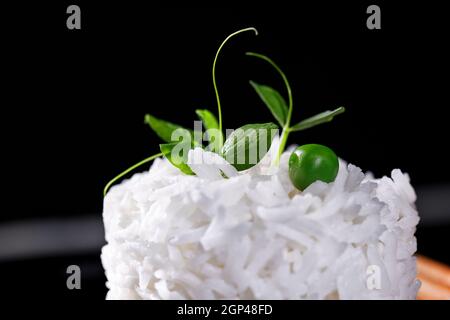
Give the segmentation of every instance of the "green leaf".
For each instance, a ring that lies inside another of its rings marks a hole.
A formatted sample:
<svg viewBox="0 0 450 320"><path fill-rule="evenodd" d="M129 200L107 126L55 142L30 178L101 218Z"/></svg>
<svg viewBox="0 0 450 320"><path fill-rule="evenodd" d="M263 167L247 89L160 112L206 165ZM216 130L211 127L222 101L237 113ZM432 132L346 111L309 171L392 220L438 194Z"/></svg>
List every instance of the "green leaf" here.
<svg viewBox="0 0 450 320"><path fill-rule="evenodd" d="M196 113L202 121L206 129L211 131L208 132L210 133L209 137L210 143L208 147L210 151L218 153L223 144L223 135L219 128L218 122L215 116L209 110L203 109L204 110L196 109ZM213 131L215 132L210 132Z"/></svg>
<svg viewBox="0 0 450 320"><path fill-rule="evenodd" d="M196 113L202 121L206 129L219 129L219 125L217 120L213 113L206 109L198 109L195 111Z"/></svg>
<svg viewBox="0 0 450 320"><path fill-rule="evenodd" d="M265 85L261 85L251 80L250 83L260 97L269 109L273 115L280 125L280 126L284 126L286 122L288 111L288 107L284 99L279 92L274 89L270 87Z"/></svg>
<svg viewBox="0 0 450 320"><path fill-rule="evenodd" d="M290 131L299 131L307 129L323 123L331 121L334 117L335 116L340 114L344 112L346 108L342 107L340 107L332 111L326 111L304 120L298 123L290 128Z"/></svg>
<svg viewBox="0 0 450 320"><path fill-rule="evenodd" d="M269 150L272 140L277 132L273 132L273 130L277 130L278 126L273 123L266 123L262 124L251 124L245 125L235 130L226 140L221 151L221 155L232 165L239 171L245 170L250 168L257 164Z"/></svg>
<svg viewBox="0 0 450 320"><path fill-rule="evenodd" d="M184 173L190 175L195 175L191 169L187 164L189 150L192 149L192 143L182 142L180 143L176 143L160 144L160 148L161 152L169 161L173 165L179 169Z"/></svg>
<svg viewBox="0 0 450 320"><path fill-rule="evenodd" d="M186 139L189 134L192 141L193 137L193 133L192 130L186 129L179 125L166 121L157 118L149 114L146 114L144 122L150 126L153 131L164 141L169 143L174 142L172 139L172 134L176 129L181 129L186 131L181 133Z"/></svg>

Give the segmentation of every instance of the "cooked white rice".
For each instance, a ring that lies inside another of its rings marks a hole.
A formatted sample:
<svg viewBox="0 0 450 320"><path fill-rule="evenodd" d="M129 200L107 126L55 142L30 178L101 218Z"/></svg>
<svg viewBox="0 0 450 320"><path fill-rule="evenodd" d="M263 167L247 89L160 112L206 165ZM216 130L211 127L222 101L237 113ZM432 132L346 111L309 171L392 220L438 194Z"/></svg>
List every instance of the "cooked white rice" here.
<svg viewBox="0 0 450 320"><path fill-rule="evenodd" d="M334 183L315 182L303 192L298 192L288 178L288 164L289 152L284 152L278 169L269 166L270 156L249 171L237 173L228 163L191 166L197 177L183 174L166 160L157 159L148 172L140 173L112 188L105 198L103 215L107 242L102 251L102 262L107 275L108 299L415 299L419 284L416 278L416 262L413 256L416 250L415 229L419 219L414 203L416 197L408 176L397 169L392 171L391 178L373 179L370 174L366 175L357 167L340 161L339 173ZM369 277L378 276L380 287L368 287ZM190 152L190 157L204 153L200 148ZM220 175L219 167L231 178L225 179ZM368 271L376 269L375 275Z"/></svg>

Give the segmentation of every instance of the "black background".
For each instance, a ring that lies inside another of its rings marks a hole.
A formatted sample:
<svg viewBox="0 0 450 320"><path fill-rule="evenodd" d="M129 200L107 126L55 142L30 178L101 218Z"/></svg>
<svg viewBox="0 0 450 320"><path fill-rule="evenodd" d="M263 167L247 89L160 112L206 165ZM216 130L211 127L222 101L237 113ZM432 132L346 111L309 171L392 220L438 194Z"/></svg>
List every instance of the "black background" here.
<svg viewBox="0 0 450 320"><path fill-rule="evenodd" d="M230 33L244 27L255 26L259 32L258 37L249 32L236 38L223 49L216 71L223 111L224 128L234 128L249 123L272 121L271 115L247 83L250 79L273 86L283 92L282 82L268 65L244 55L245 51L256 51L271 56L285 72L292 85L294 97L294 122L328 109L344 105L348 111L330 123L290 136L291 144L318 143L330 146L342 158L380 176L389 174L392 169L399 168L409 173L414 186L441 185L450 182L449 158L446 154L448 143L448 35L444 10L437 4L362 2L321 2L291 6L275 2L271 6L255 3L246 7L165 7L135 2L33 2L4 7L2 23L3 45L2 124L5 166L4 170L8 207L1 213L0 222L53 217L70 217L102 213L102 190L107 181L129 166L158 151L159 138L142 122L145 112L190 127L195 117L194 109L205 108L217 112L211 77L211 67L215 52L221 41ZM31 266L42 275L31 279L37 287L43 286L47 296L103 298L105 290L97 251L91 255L54 257L0 264L5 274L24 275ZM449 225L418 228L419 251L450 264L447 248ZM81 294L65 291L64 266L74 262L91 266L92 275ZM366 7L373 3L381 5L382 30L367 30ZM66 29L66 9L69 4L78 4L81 8L82 30ZM18 294L14 277L3 281Z"/></svg>

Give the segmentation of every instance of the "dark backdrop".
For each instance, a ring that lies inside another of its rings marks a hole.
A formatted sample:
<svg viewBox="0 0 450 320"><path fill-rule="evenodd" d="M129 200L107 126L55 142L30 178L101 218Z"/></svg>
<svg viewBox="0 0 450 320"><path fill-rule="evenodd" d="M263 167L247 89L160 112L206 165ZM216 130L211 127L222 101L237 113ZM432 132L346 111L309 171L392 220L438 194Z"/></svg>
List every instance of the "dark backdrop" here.
<svg viewBox="0 0 450 320"><path fill-rule="evenodd" d="M388 174L396 167L408 172L416 188L445 187L450 183L449 159L446 154L448 131L446 112L448 105L448 39L443 10L438 4L379 3L382 13L382 30L366 29L366 9L370 3L324 2L293 7L275 2L270 7L256 3L248 7L162 7L126 2L100 2L74 1L82 10L82 30L66 29L66 9L70 2L29 2L4 9L2 50L4 58L2 106L4 169L8 208L1 213L0 222L76 217L92 214L100 216L102 209L102 189L107 181L125 168L158 151L159 140L143 122L145 112L190 127L197 107L217 111L211 77L211 67L216 49L225 36L242 27L255 26L261 34L256 37L249 32L236 38L223 49L216 71L223 111L224 128L235 128L247 123L272 121L271 115L247 83L251 79L268 84L284 92L282 82L268 65L243 55L248 50L267 54L279 64L291 82L294 95L294 121L342 105L348 110L332 122L291 136L291 143L320 143L330 146L343 158L378 176ZM24 273L30 265L40 270L46 280L33 280L50 287L48 294L64 291L63 266L75 262L89 261L94 274L82 296L104 297L103 277L97 251L79 256L66 255L8 262L0 265L13 272ZM419 251L450 263L447 249L449 222L418 228Z"/></svg>

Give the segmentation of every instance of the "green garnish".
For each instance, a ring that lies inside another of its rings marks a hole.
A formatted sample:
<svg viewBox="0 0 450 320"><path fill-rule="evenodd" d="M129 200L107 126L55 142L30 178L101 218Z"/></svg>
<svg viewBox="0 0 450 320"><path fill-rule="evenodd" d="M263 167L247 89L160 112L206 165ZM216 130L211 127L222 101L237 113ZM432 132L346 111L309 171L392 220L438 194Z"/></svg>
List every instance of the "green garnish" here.
<svg viewBox="0 0 450 320"><path fill-rule="evenodd" d="M162 153L157 153L143 160L127 169L118 175L108 182L104 189L103 194L105 196L108 190L111 186L113 184L122 177L138 167L155 159L163 155Z"/></svg>
<svg viewBox="0 0 450 320"><path fill-rule="evenodd" d="M195 146L202 146L194 138L194 132L190 130L173 123L159 119L147 113L144 121L161 139L168 143L159 145L162 152L151 156L132 166L121 173L108 182L104 189L104 196L112 184L136 168L160 156L165 156L170 162L184 173L189 174L194 174L186 163L187 159L188 150ZM220 100L215 75L215 69L219 54L225 43L231 38L243 32L249 31L253 31L258 34L255 28L252 27L239 30L231 34L222 42L217 51L213 62L212 71L212 77L217 103L219 119L218 124L214 115L209 110L195 110L198 115L207 129L218 130L220 134L215 136L219 141L212 141L212 146L211 151L220 153L223 145L222 118ZM176 148L172 140L173 134L178 129L178 136L182 138L178 143L183 154L178 154L171 152ZM187 151L185 142L188 135L191 139Z"/></svg>
<svg viewBox="0 0 450 320"><path fill-rule="evenodd" d="M192 147L192 143L182 142L175 142L177 143L160 144L160 149L162 154L167 158L170 163L179 169L184 173L190 175L195 175L191 169L187 164L188 152Z"/></svg>
<svg viewBox="0 0 450 320"><path fill-rule="evenodd" d="M288 107L284 99L277 91L270 87L265 85L261 85L251 80L250 83L255 90L266 105L270 110L275 118L282 127L285 125L287 117L288 111Z"/></svg>
<svg viewBox="0 0 450 320"><path fill-rule="evenodd" d="M252 27L248 28L245 28L237 31L231 34L222 42L217 51L214 60L212 70L212 77L217 103L218 112L219 118L219 130L223 135L222 128L222 116L220 100L216 82L215 73L215 69L218 57L221 50L224 45L228 40L237 35L243 32L252 31L254 31L257 36L259 34L258 33L256 29Z"/></svg>
<svg viewBox="0 0 450 320"><path fill-rule="evenodd" d="M181 135L188 134L192 139L193 135L192 130L186 129L179 125L166 121L157 118L149 114L145 114L144 123L148 124L153 131L164 141L168 143L174 142L172 139L172 135L177 129Z"/></svg>
<svg viewBox="0 0 450 320"><path fill-rule="evenodd" d="M293 101L291 88L286 76L280 68L268 57L259 53L247 52L246 54L263 60L269 63L279 74L282 78L286 88L288 96L288 107L281 95L274 89L267 86L257 84L253 81L249 82L283 128L281 135L279 148L275 159L274 164L278 165L280 157L284 150L287 142L288 137L290 132L303 130L332 120L334 116L344 112L345 108L341 107L333 111L325 111L303 121L291 127L290 125L293 108Z"/></svg>
<svg viewBox="0 0 450 320"><path fill-rule="evenodd" d="M196 113L202 121L204 125L207 130L212 129L219 129L219 125L215 116L209 110L205 109L201 110L202 109L198 109L195 111Z"/></svg>
<svg viewBox="0 0 450 320"><path fill-rule="evenodd" d="M259 162L267 152L269 149L276 132L271 131L273 130L277 130L278 126L273 123L266 123L264 124L249 124L237 129L228 137L223 146L221 153L221 155L239 171L245 170L250 168Z"/></svg>
<svg viewBox="0 0 450 320"><path fill-rule="evenodd" d="M291 132L304 130L312 127L326 122L330 122L334 117L335 116L344 112L345 112L345 108L344 107L340 107L332 111L327 111L323 112L311 117L304 120L289 128Z"/></svg>
<svg viewBox="0 0 450 320"><path fill-rule="evenodd" d="M258 34L255 28L251 27L239 30L231 34L222 42L217 51L212 65L212 79L217 103L218 115L218 121L213 113L205 109L197 109L196 113L206 128L207 137L210 143L206 150L217 153L228 161L239 171L248 169L258 163L268 151L271 145L277 125L273 123L247 124L234 131L224 142L222 123L222 112L215 74L215 70L219 54L227 41L238 34L248 31L253 31ZM201 142L202 132L190 130L178 125L147 114L144 121L165 143L160 145L161 153L153 155L132 166L112 179L104 188L104 196L112 184L136 168L158 157L163 156L183 173L190 175L195 174L187 164L188 152L195 147L203 147ZM284 150L290 132L299 131L330 121L346 109L342 107L332 111L325 111L298 123L294 126L290 126L293 108L293 99L290 85L283 71L268 57L258 53L248 52L245 54L264 60L274 67L283 79L287 91L288 99L287 104L281 94L269 86L250 81L250 83L282 128L280 143L274 164L278 165L280 156ZM331 165L323 167L318 164L327 164L331 163L335 164L334 159L327 150L318 148L317 145L307 145L316 147L303 150L305 156L301 156L298 152L292 154L289 162L291 179L298 188L303 188L314 179L330 180L334 169ZM317 159L318 163L312 163L309 159Z"/></svg>
<svg viewBox="0 0 450 320"><path fill-rule="evenodd" d="M213 113L208 110L204 109L203 110L197 109L196 113L200 119L201 119L206 130L208 140L210 142L207 150L218 153L220 149L223 144L223 136L219 129L219 125L217 120Z"/></svg>

